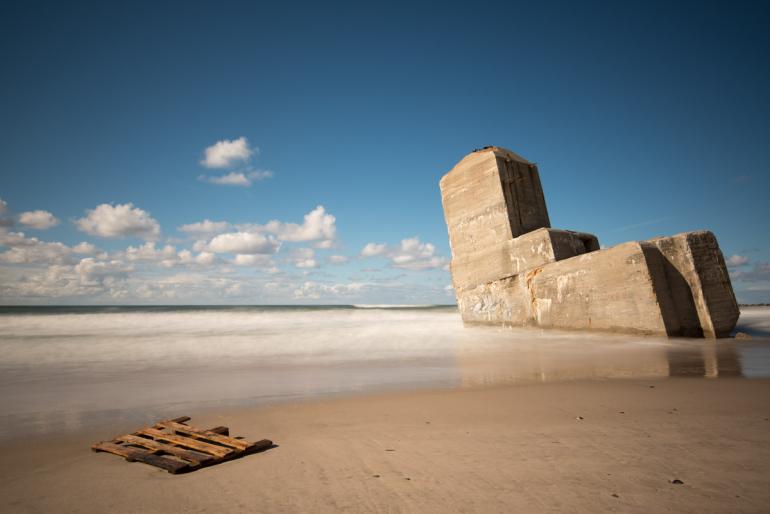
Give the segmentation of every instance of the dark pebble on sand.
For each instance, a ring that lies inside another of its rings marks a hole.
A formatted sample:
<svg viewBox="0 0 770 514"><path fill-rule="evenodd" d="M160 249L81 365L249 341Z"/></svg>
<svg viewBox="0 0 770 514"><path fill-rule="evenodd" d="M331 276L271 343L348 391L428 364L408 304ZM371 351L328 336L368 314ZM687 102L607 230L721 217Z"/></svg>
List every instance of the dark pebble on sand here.
<svg viewBox="0 0 770 514"><path fill-rule="evenodd" d="M614 493L611 495L611 496L615 498L619 498L619 495L618 495Z"/></svg>
<svg viewBox="0 0 770 514"><path fill-rule="evenodd" d="M384 451L390 452L394 452L395 450L396 449L391 449L389 448Z"/></svg>
<svg viewBox="0 0 770 514"><path fill-rule="evenodd" d="M683 485L684 483L684 482L678 479L675 479L671 481L672 484L679 485Z"/></svg>
<svg viewBox="0 0 770 514"><path fill-rule="evenodd" d="M378 474L373 474L375 475L371 475L375 478L379 478L382 476Z"/></svg>

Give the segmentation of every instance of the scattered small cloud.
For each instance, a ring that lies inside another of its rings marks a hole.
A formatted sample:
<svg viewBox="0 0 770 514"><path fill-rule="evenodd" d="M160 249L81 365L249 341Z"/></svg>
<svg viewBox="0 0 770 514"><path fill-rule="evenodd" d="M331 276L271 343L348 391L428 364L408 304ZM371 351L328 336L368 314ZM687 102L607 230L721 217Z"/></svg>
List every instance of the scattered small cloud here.
<svg viewBox="0 0 770 514"><path fill-rule="evenodd" d="M749 258L745 256L737 254L734 254L727 259L727 264L728 268L734 268L744 266L749 263Z"/></svg>
<svg viewBox="0 0 770 514"><path fill-rule="evenodd" d="M297 248L290 251L289 261L296 267L302 269L310 269L318 267L318 263L315 258L315 251L311 248Z"/></svg>
<svg viewBox="0 0 770 514"><path fill-rule="evenodd" d="M78 229L91 235L106 238L118 238L135 237L147 240L157 240L160 234L160 225L148 212L136 207L131 203L117 205L101 204L92 210L88 210L86 216L75 221Z"/></svg>
<svg viewBox="0 0 770 514"><path fill-rule="evenodd" d="M54 227L60 223L59 219L49 212L44 210L37 210L20 213L19 217L19 223L31 229L44 230Z"/></svg>
<svg viewBox="0 0 770 514"><path fill-rule="evenodd" d="M383 244L373 243L367 243L363 248L360 254L363 257L372 257L382 255L387 251L387 245Z"/></svg>
<svg viewBox="0 0 770 514"><path fill-rule="evenodd" d="M72 252L79 254L92 254L96 252L96 248L93 244L86 242L82 242L72 247Z"/></svg>
<svg viewBox="0 0 770 514"><path fill-rule="evenodd" d="M271 268L273 263L271 255L261 254L237 254L232 262L238 266L250 267Z"/></svg>
<svg viewBox="0 0 770 514"><path fill-rule="evenodd" d="M273 177L273 172L268 170L259 170L255 171L243 172L232 172L218 176L213 176L203 175L199 176L199 180L218 185L244 187L249 187L255 182L264 180Z"/></svg>
<svg viewBox="0 0 770 514"><path fill-rule="evenodd" d="M272 220L263 226L255 226L254 229L258 231L263 231L275 235L279 240L291 242L328 241L334 242L336 235L336 220L335 216L326 212L323 205L319 205L310 212L304 215L304 220L302 224L291 223L287 223L276 220Z"/></svg>
<svg viewBox="0 0 770 514"><path fill-rule="evenodd" d="M179 227L178 230L194 237L202 237L211 236L225 232L230 228L230 223L223 221L212 221L208 219L204 219L203 221L190 224L186 224Z"/></svg>
<svg viewBox="0 0 770 514"><path fill-rule="evenodd" d="M448 264L448 260L444 257L437 255L435 246L430 243L422 243L418 237L403 239L398 246L390 247L384 244L373 243L369 243L364 246L360 255L365 258L367 257L384 256L390 261L392 267L411 270L421 270L445 268Z"/></svg>
<svg viewBox="0 0 770 514"><path fill-rule="evenodd" d="M248 162L253 154L257 153L258 149L250 147L248 141L245 137L241 137L233 140L221 140L210 146L204 150L204 158L200 163L207 168L226 168L238 163Z"/></svg>
<svg viewBox="0 0 770 514"><path fill-rule="evenodd" d="M347 256L339 255L332 255L327 258L327 259L329 263L334 264L342 264L346 263L350 260Z"/></svg>
<svg viewBox="0 0 770 514"><path fill-rule="evenodd" d="M232 232L218 235L211 240L206 247L209 252L219 253L250 254L272 254L276 252L280 246L280 242L276 241L273 237L254 232Z"/></svg>

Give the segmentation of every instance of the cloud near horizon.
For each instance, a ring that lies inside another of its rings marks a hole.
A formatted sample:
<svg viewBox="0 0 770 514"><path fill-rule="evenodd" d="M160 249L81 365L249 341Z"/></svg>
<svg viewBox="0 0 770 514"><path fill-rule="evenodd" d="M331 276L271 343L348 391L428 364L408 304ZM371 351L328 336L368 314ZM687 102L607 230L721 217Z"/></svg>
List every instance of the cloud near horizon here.
<svg viewBox="0 0 770 514"><path fill-rule="evenodd" d="M361 250L360 255L363 258L376 257L381 256L388 259L392 267L416 271L443 268L447 266L448 260L444 257L437 255L436 249L434 245L430 243L422 243L418 237L402 239L397 246L389 246L385 244L371 243L366 244Z"/></svg>

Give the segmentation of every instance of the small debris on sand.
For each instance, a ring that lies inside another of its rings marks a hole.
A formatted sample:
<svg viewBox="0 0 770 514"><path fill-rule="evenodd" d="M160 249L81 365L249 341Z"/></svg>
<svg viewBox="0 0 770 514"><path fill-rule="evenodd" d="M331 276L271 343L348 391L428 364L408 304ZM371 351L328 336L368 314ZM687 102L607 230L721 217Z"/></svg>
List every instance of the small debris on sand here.
<svg viewBox="0 0 770 514"><path fill-rule="evenodd" d="M735 339L746 340L751 340L752 338L752 336L751 335L744 332L737 332L735 335Z"/></svg>
<svg viewBox="0 0 770 514"><path fill-rule="evenodd" d="M671 483L677 485L683 485L684 483L684 482L678 479L675 479L671 480Z"/></svg>
<svg viewBox="0 0 770 514"><path fill-rule="evenodd" d="M582 420L585 418L582 416L578 416L574 419L578 420Z"/></svg>

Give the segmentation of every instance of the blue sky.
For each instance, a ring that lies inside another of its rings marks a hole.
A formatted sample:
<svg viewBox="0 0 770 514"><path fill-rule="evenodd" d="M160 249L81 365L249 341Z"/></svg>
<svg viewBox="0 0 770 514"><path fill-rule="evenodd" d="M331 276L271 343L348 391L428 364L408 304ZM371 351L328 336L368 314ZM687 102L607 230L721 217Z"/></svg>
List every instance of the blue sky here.
<svg viewBox="0 0 770 514"><path fill-rule="evenodd" d="M538 163L553 227L593 232L604 245L704 228L714 231L729 262L739 301L770 302L769 160L770 136L770 10L765 3L528 3L420 4L202 2L166 3L4 2L0 8L0 49L3 65L0 100L0 197L4 203L0 268L1 303L453 303L447 264L449 252L437 180L472 149L488 145L504 146ZM203 220L218 222L201 233Z"/></svg>

